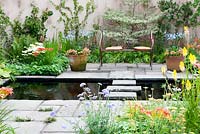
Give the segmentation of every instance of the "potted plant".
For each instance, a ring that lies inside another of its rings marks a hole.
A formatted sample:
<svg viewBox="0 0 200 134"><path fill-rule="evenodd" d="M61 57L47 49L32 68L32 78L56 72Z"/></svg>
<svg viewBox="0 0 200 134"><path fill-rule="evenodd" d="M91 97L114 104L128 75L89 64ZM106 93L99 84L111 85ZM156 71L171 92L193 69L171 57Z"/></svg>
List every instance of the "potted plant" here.
<svg viewBox="0 0 200 134"><path fill-rule="evenodd" d="M170 48L166 50L165 54L166 56L166 63L167 69L173 71L173 70L180 71L181 71L179 67L180 62L183 61L184 61L184 57L182 53L182 48L178 46L173 45L171 46L170 47Z"/></svg>
<svg viewBox="0 0 200 134"><path fill-rule="evenodd" d="M85 6L81 4L80 4L78 0L73 0L73 6L71 7L69 7L65 0L60 0L60 2L58 5L52 2L51 0L51 2L57 11L58 10L61 15L62 16L58 20L64 23L64 38L68 40L69 40L70 48L72 49L67 50L66 54L69 59L70 63L71 70L74 71L84 71L86 67L87 59L88 54L89 56L90 51L87 47L86 49L85 47L88 43L89 36L87 32L84 32L84 28L87 23L88 17L94 12L95 8L94 0L88 0ZM67 44L62 44L61 48L62 47L63 47L65 46L62 46ZM83 17L83 12L85 12L85 14Z"/></svg>
<svg viewBox="0 0 200 134"><path fill-rule="evenodd" d="M67 58L68 56L70 67L71 67L71 71L84 71L86 70L87 58L90 53L90 50L89 49L85 47L85 48L81 50L69 49L66 53Z"/></svg>

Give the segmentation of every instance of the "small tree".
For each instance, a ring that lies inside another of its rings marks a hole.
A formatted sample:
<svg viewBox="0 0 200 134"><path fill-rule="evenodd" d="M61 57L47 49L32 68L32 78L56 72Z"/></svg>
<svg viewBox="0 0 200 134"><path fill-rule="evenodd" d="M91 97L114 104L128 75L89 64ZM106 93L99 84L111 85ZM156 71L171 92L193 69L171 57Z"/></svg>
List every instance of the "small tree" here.
<svg viewBox="0 0 200 134"><path fill-rule="evenodd" d="M123 10L117 10L117 11L109 9L109 10L105 12L104 17L105 20L109 22L107 27L105 29L105 35L108 37L118 41L118 42L121 41L121 43L126 44L132 44L138 43L138 39L145 36L150 34L150 32L156 33L158 29L156 23L158 20L162 15L162 14L156 12L156 8L154 7L150 7L149 2L149 0L123 0L122 7ZM136 9L141 6L144 11L140 12L139 13Z"/></svg>
<svg viewBox="0 0 200 134"><path fill-rule="evenodd" d="M80 30L84 28L87 22L88 16L93 13L95 8L93 0L89 0L86 4L85 9L85 15L82 20L79 18L81 13L84 11L84 7L77 1L79 0L73 0L73 8L66 6L66 0L60 0L60 3L58 5L54 4L51 0L51 3L54 5L55 9L59 11L61 15L61 18L60 16L59 21L62 21L64 24L64 33L66 37L70 32L74 32L75 40L75 41L79 41L78 40L80 36Z"/></svg>

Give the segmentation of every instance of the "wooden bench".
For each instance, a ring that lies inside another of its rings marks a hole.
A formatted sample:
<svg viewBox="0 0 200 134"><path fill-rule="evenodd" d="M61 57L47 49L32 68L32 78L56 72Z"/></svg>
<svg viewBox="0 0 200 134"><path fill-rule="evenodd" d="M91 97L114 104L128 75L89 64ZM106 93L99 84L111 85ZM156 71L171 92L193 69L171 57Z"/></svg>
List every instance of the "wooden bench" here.
<svg viewBox="0 0 200 134"><path fill-rule="evenodd" d="M121 52L135 52L133 51L148 52L150 55L150 63L149 63L152 71L152 63L154 42L154 38L152 33L151 31L149 35L149 39L150 41L149 46L135 46L131 48L123 48L123 46L119 45L121 46L111 46L107 47L105 46L104 37L104 32L102 30L98 30L96 33L96 40L99 47L100 59L100 68L103 64L103 53L108 52L116 51Z"/></svg>

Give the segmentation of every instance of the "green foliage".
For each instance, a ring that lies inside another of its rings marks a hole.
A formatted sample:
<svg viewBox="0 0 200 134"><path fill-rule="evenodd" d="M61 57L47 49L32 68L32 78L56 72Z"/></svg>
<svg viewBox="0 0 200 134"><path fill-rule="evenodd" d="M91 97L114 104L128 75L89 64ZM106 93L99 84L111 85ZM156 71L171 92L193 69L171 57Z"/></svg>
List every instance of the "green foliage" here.
<svg viewBox="0 0 200 134"><path fill-rule="evenodd" d="M8 29L10 25L10 20L8 16L6 15L0 5L0 49L1 49L0 51L3 49L1 48L5 48L9 46L9 45L12 41L12 36L8 33Z"/></svg>
<svg viewBox="0 0 200 134"><path fill-rule="evenodd" d="M11 76L11 71L7 68L6 67L4 64L0 64L0 79L3 78L10 78Z"/></svg>
<svg viewBox="0 0 200 134"><path fill-rule="evenodd" d="M49 41L45 41L44 43L44 47L47 48L51 48L54 50L50 51L46 51L43 56L42 55L40 62L42 63L40 64L46 65L51 64L53 60L58 54L59 48L58 49L59 46L57 41L53 39L54 40Z"/></svg>
<svg viewBox="0 0 200 134"><path fill-rule="evenodd" d="M200 23L198 19L198 17L200 14L200 9L199 5L200 1L198 0L193 1L195 2L190 1L184 2L181 4L176 2L172 0L160 0L158 3L158 5L161 11L164 12L165 15L162 17L162 21L160 21L160 30L164 31L168 31L174 28L176 33L178 30L178 28L185 26L194 27L199 25Z"/></svg>
<svg viewBox="0 0 200 134"><path fill-rule="evenodd" d="M111 112L111 108L109 108L109 103L101 104L100 102L97 106L97 108L95 108L95 105L91 102L88 103L90 104L86 104L86 114L83 118L84 122L86 123L86 127L84 128L77 126L74 128L81 134L87 134L85 133L94 134L112 134L115 130L115 124L112 111Z"/></svg>
<svg viewBox="0 0 200 134"><path fill-rule="evenodd" d="M144 104L144 105L136 103L133 105L130 101L128 105L126 113L117 119L117 126L118 130L116 134L122 134L120 133L127 134L133 133L136 134L146 133L149 134L163 134L174 133L181 134L185 132L183 119L184 121L184 114L183 107L181 107L181 105L177 103L171 104L168 103L168 110L165 106L164 102L161 101L160 103L152 101L147 105Z"/></svg>
<svg viewBox="0 0 200 134"><path fill-rule="evenodd" d="M31 15L30 16L26 16L24 23L22 23L18 20L15 20L12 25L13 31L13 35L16 37L20 37L22 35L29 35L34 38L37 38L38 41L43 41L42 37L43 39L44 37L45 39L47 30L44 24L47 21L48 17L52 15L53 13L54 12L50 11L47 9L44 11L43 11L41 16L37 15L39 14L39 8L33 5L32 4L32 8Z"/></svg>
<svg viewBox="0 0 200 134"><path fill-rule="evenodd" d="M15 134L15 132L13 128L4 123L8 118L9 114L13 111L7 109L7 108L2 106L2 102L0 102L0 106L1 104L0 109L0 133L11 134Z"/></svg>
<svg viewBox="0 0 200 134"><path fill-rule="evenodd" d="M150 58L149 53L135 52L107 52L105 53L104 54L103 63L149 63ZM88 62L91 63L98 63L99 61L99 50L95 48L94 47L91 51L91 52L88 58ZM159 54L155 54L153 58L154 60L154 62L161 63L163 63L165 60L165 56L164 51L160 51L160 53Z"/></svg>
<svg viewBox="0 0 200 134"><path fill-rule="evenodd" d="M56 121L56 118L54 117L49 117L43 122L48 123L52 123Z"/></svg>
<svg viewBox="0 0 200 134"><path fill-rule="evenodd" d="M52 60L51 64L45 65L41 63L36 62L32 62L29 64L22 63L16 62L12 64L7 64L7 67L12 70L13 74L16 75L57 75L59 74L67 68L68 62L67 58L64 56L57 56Z"/></svg>
<svg viewBox="0 0 200 134"><path fill-rule="evenodd" d="M37 111L42 112L46 112L53 111L53 108L52 107L49 107L45 108L41 108Z"/></svg>
<svg viewBox="0 0 200 134"><path fill-rule="evenodd" d="M104 35L109 39L111 39L121 43L123 45L128 45L134 43L134 44L138 43L138 39L147 35L150 35L150 32L156 33L158 30L156 24L158 20L162 15L155 12L153 8L144 5L148 5L148 1L140 0L123 0L124 3L121 11L110 10L106 11L104 15L104 19L108 21L108 25L105 29L105 33ZM135 7L143 5L144 9L144 12L138 12L136 13L137 8ZM104 38L107 42L105 43L109 42ZM145 40L145 38L142 39Z"/></svg>
<svg viewBox="0 0 200 134"><path fill-rule="evenodd" d="M16 122L31 122L32 121L31 118L27 117L21 117L17 116L15 119Z"/></svg>
<svg viewBox="0 0 200 134"><path fill-rule="evenodd" d="M66 1L64 0L60 0L60 1L59 5L54 4L52 0L51 3L54 5L55 9L59 11L61 15L60 19L58 20L63 22L65 27L64 30L65 37L66 36L71 33L69 32L74 32L75 39L77 42L80 36L80 30L82 30L85 26L87 22L88 16L93 13L95 8L94 6L94 2L93 0L89 0L86 4L86 6L84 10L84 7L77 1L79 0L73 0L73 8L66 6ZM80 21L80 14L85 10L85 14L82 21L81 19Z"/></svg>
<svg viewBox="0 0 200 134"><path fill-rule="evenodd" d="M5 57L6 59L13 62L16 61L23 61L24 57L22 54L22 51L26 48L31 44L36 42L36 39L31 37L32 36L21 35L23 36L18 37L20 38L15 38L13 42L10 47L4 50L5 52L4 51Z"/></svg>

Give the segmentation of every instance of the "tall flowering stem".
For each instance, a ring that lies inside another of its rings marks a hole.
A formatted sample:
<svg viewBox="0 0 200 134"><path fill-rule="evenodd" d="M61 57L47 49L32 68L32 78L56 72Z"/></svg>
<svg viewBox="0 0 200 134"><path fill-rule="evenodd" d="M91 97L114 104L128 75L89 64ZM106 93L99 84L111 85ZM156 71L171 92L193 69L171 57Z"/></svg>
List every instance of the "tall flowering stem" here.
<svg viewBox="0 0 200 134"><path fill-rule="evenodd" d="M200 131L200 120L199 122L200 114L200 76L198 75L192 75L197 72L195 71L194 66L196 64L197 60L196 61L196 56L192 54L188 54L186 55L185 56L185 65L184 65L186 69L186 78L182 80L182 86L183 90L182 91L183 99L186 109L185 115L186 121L186 127L188 132L192 132L199 133ZM189 73L191 73L191 77L189 77ZM183 66L182 64L181 62L180 67Z"/></svg>

